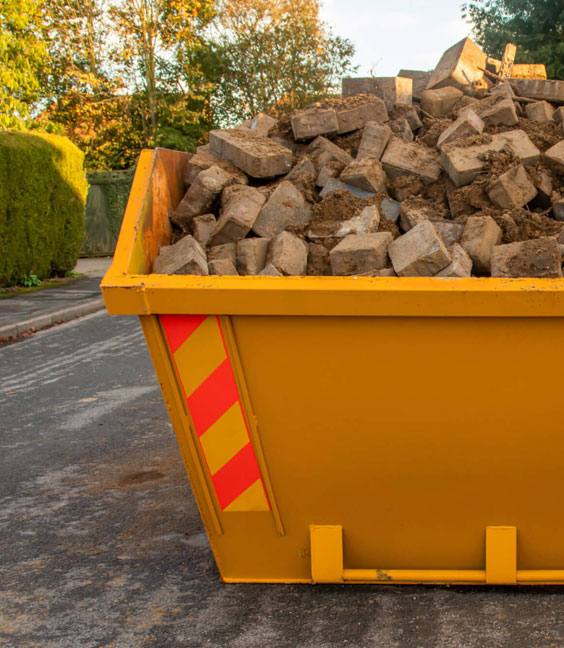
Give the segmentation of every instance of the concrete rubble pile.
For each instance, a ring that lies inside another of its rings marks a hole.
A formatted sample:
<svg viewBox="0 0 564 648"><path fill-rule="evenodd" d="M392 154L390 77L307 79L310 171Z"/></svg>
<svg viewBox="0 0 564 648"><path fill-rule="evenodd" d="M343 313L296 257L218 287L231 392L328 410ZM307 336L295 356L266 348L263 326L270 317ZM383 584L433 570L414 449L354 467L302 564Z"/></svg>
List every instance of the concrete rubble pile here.
<svg viewBox="0 0 564 648"><path fill-rule="evenodd" d="M343 96L318 103L277 120L263 113L234 129L210 131L208 143L188 159L184 175L186 194L170 217L173 224L173 244L161 248L152 272L166 274L287 276L292 275L470 277L561 277L564 240L564 81L547 81L544 66L513 66L511 57L500 62L489 58L468 38L448 49L433 72L403 71L395 78L343 79Z"/></svg>

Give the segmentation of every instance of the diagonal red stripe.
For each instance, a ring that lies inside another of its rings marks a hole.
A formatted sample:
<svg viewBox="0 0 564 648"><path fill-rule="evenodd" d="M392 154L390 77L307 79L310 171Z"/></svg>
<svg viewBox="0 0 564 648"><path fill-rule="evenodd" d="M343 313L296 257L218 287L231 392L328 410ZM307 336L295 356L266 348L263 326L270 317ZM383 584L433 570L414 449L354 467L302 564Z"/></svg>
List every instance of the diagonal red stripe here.
<svg viewBox="0 0 564 648"><path fill-rule="evenodd" d="M198 438L233 405L239 398L238 392L229 359L225 359L187 399L187 403Z"/></svg>
<svg viewBox="0 0 564 648"><path fill-rule="evenodd" d="M242 449L226 464L212 476L212 481L222 510L224 509L248 488L260 478L260 471L252 445L250 442Z"/></svg>
<svg viewBox="0 0 564 648"><path fill-rule="evenodd" d="M206 315L160 315L160 320L166 336L171 353L174 354L179 347L189 338L208 316Z"/></svg>

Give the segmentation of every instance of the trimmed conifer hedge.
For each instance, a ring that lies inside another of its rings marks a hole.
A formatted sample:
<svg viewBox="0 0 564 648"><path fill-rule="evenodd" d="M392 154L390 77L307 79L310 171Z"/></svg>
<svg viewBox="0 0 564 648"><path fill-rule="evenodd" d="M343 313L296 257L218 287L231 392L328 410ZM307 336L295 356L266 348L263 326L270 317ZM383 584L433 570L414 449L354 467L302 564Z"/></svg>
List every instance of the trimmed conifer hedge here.
<svg viewBox="0 0 564 648"><path fill-rule="evenodd" d="M13 285L21 282L25 275L35 274L40 278L52 276L63 276L75 266L84 234L84 220L87 184L83 163L84 155L70 140L61 136L13 131L0 132L0 285Z"/></svg>

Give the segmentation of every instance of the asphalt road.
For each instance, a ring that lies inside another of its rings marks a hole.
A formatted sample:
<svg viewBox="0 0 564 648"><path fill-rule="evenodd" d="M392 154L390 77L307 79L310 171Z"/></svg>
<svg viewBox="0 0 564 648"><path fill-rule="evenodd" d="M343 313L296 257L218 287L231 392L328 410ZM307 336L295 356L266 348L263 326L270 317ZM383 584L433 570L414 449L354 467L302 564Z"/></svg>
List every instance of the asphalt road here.
<svg viewBox="0 0 564 648"><path fill-rule="evenodd" d="M0 349L0 646L13 648L81 648L300 647L381 646L389 648L550 647L564 645L564 589L446 588L442 587L227 585L221 583L194 503L138 323L135 319L111 318L101 313L52 329Z"/></svg>

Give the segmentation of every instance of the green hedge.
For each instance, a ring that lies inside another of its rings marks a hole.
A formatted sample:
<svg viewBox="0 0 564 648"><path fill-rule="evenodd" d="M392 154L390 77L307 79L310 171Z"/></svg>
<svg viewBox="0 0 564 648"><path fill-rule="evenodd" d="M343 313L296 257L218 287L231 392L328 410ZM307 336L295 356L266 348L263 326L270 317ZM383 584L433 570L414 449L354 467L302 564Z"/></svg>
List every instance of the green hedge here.
<svg viewBox="0 0 564 648"><path fill-rule="evenodd" d="M84 234L84 220L86 196L88 187L83 166L83 153L65 137L53 135L6 131L0 133L0 285L12 285L21 282L24 276L34 272L40 279L50 276L62 276L75 266Z"/></svg>

